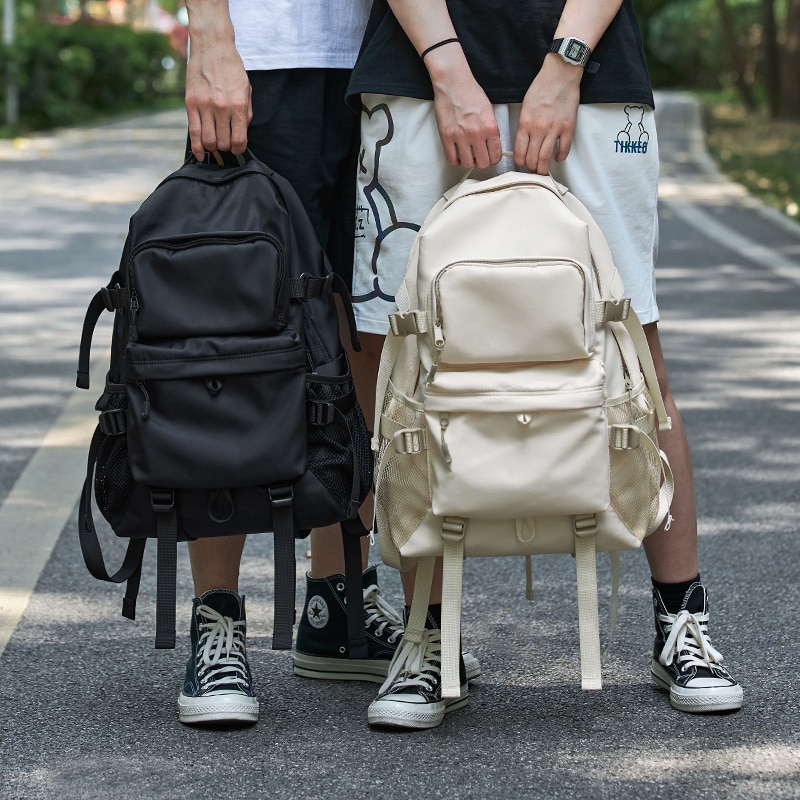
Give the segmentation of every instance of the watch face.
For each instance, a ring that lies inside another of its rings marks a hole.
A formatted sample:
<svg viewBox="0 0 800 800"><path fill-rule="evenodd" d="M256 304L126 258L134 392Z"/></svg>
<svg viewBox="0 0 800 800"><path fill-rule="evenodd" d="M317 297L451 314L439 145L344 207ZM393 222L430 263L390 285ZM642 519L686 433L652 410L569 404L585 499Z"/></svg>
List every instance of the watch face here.
<svg viewBox="0 0 800 800"><path fill-rule="evenodd" d="M582 63L589 47L577 40L573 39L568 41L564 52L564 56L571 61L578 63Z"/></svg>

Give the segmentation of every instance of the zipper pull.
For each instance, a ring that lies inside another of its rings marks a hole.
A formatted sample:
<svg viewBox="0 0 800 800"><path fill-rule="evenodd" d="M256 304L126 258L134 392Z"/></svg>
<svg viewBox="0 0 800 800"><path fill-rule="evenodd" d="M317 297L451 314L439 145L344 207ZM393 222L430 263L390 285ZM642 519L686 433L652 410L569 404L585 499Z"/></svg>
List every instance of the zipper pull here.
<svg viewBox="0 0 800 800"><path fill-rule="evenodd" d="M445 463L450 464L452 461L451 453L445 439L445 435L448 427L449 427L449 415L445 414L441 414L440 417L441 439L441 447L443 456Z"/></svg>
<svg viewBox="0 0 800 800"><path fill-rule="evenodd" d="M142 420L148 420L150 413L150 399L144 382L140 381L137 384L144 396L144 404L142 408L141 415Z"/></svg>
<svg viewBox="0 0 800 800"><path fill-rule="evenodd" d="M434 325L434 344L437 350L441 351L444 346L444 340L442 324L441 319L437 319Z"/></svg>
<svg viewBox="0 0 800 800"><path fill-rule="evenodd" d="M139 305L138 299L134 294L131 298L130 303L131 319L129 329L129 335L128 337L129 341L134 342L138 340L138 327L137 329Z"/></svg>

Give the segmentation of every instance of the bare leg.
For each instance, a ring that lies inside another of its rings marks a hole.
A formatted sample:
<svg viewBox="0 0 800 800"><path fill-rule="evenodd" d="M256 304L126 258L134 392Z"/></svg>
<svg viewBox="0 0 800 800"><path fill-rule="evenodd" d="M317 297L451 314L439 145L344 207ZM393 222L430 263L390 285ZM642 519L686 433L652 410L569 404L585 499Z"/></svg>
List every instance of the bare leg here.
<svg viewBox="0 0 800 800"><path fill-rule="evenodd" d="M670 391L656 322L644 326L666 407L672 421L672 430L659 433L659 445L667 456L675 476L675 491L670 514L658 530L644 540L644 546L652 576L655 580L665 583L676 583L693 579L699 573L697 547L697 523L694 482L690 451L682 421Z"/></svg>
<svg viewBox="0 0 800 800"><path fill-rule="evenodd" d="M246 535L204 538L189 542L188 548L194 584L195 596L200 597L204 592L214 589L229 589L238 592L239 569Z"/></svg>

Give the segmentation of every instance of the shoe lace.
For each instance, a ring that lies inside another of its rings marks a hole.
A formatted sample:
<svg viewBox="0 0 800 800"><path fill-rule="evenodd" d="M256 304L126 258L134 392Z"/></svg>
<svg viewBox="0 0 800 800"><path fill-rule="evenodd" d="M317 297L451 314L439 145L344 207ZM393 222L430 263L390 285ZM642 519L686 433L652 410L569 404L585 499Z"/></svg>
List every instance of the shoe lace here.
<svg viewBox="0 0 800 800"><path fill-rule="evenodd" d="M388 626L390 632L387 641L393 644L404 632L404 622L397 612L388 602L383 599L377 584L373 584L364 589L363 596L364 600L365 622L367 628L374 626L376 635L381 636Z"/></svg>
<svg viewBox="0 0 800 800"><path fill-rule="evenodd" d="M397 651L390 665L387 677L378 694L384 695L390 691L399 691L421 688L432 692L441 675L441 631L437 629L424 629L420 643L404 639Z"/></svg>
<svg viewBox="0 0 800 800"><path fill-rule="evenodd" d="M658 618L664 625L668 635L658 660L666 666L671 665L676 658L682 672L692 666L709 668L713 664L720 664L723 660L722 655L712 646L707 629L709 617L707 613L691 613L683 609L678 615L666 614L659 614Z"/></svg>
<svg viewBox="0 0 800 800"><path fill-rule="evenodd" d="M233 619L223 615L207 605L200 605L197 609L198 615L206 621L199 622L198 661L198 678L203 689L207 691L228 686L233 683L249 684L245 644L245 621Z"/></svg>

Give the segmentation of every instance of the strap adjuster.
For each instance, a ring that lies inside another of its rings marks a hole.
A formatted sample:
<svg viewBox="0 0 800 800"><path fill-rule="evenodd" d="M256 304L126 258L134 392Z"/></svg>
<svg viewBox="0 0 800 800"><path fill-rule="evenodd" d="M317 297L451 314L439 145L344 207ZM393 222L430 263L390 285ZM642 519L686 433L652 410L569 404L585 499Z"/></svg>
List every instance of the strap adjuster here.
<svg viewBox="0 0 800 800"><path fill-rule="evenodd" d="M315 276L308 273L302 273L297 279L297 290L294 295L298 299L303 302L328 294L331 290L334 278L334 274L330 273L323 277Z"/></svg>
<svg viewBox="0 0 800 800"><path fill-rule="evenodd" d="M396 453L406 455L416 454L422 451L425 447L424 430L420 428L405 428L396 432L392 437L391 442Z"/></svg>
<svg viewBox="0 0 800 800"><path fill-rule="evenodd" d="M291 485L284 485L286 486L270 487L269 489L270 503L274 508L278 508L290 506L293 502L293 490Z"/></svg>
<svg viewBox="0 0 800 800"><path fill-rule="evenodd" d="M609 446L615 450L630 450L637 449L640 445L642 433L638 426L631 424L620 424L611 426L609 432L610 441Z"/></svg>
<svg viewBox="0 0 800 800"><path fill-rule="evenodd" d="M100 294L106 309L111 312L120 310L123 306L121 297L123 290L118 282L111 287L102 287L100 290Z"/></svg>
<svg viewBox="0 0 800 800"><path fill-rule="evenodd" d="M309 401L307 404L307 421L309 425L318 426L324 426L330 424L334 421L336 408L334 404L329 402Z"/></svg>
<svg viewBox="0 0 800 800"><path fill-rule="evenodd" d="M397 312L389 315L389 321L392 332L395 336L405 336L426 333L427 329L425 314L419 310L411 310L409 311Z"/></svg>
<svg viewBox="0 0 800 800"><path fill-rule="evenodd" d="M151 503L153 510L157 513L166 513L174 509L175 505L175 494L172 489L156 488L151 488Z"/></svg>
<svg viewBox="0 0 800 800"><path fill-rule="evenodd" d="M631 302L630 298L614 298L600 301L602 305L601 322L606 323L626 320L629 315Z"/></svg>
<svg viewBox="0 0 800 800"><path fill-rule="evenodd" d="M115 408L101 412L98 418L98 426L104 435L115 436L125 433L126 429L126 416L124 410L119 408Z"/></svg>
<svg viewBox="0 0 800 800"><path fill-rule="evenodd" d="M576 515L573 518L573 526L576 537L581 538L588 538L597 535L597 517L595 513L588 514Z"/></svg>

